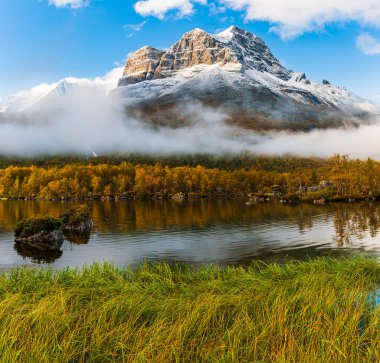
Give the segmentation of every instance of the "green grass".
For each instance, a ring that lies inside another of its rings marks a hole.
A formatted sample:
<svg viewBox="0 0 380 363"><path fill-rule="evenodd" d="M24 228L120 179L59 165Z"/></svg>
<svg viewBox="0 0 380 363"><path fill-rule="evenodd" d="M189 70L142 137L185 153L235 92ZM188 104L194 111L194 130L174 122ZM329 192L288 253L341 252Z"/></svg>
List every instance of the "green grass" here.
<svg viewBox="0 0 380 363"><path fill-rule="evenodd" d="M326 258L282 265L253 264L249 269L207 267L197 270L163 264L143 265L134 272L109 265L94 265L81 270L49 271L25 269L16 269L0 277L0 362L243 362L380 362L380 309L371 310L367 295L375 289L380 280L380 264L368 259L339 260ZM365 328L360 332L360 321L365 321Z"/></svg>

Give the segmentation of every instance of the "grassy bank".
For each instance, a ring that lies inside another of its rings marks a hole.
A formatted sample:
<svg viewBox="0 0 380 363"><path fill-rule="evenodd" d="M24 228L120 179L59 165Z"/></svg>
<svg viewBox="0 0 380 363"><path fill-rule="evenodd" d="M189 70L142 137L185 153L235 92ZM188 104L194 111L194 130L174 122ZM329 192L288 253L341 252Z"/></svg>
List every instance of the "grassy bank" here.
<svg viewBox="0 0 380 363"><path fill-rule="evenodd" d="M380 265L374 261L363 259L348 260L320 259L300 263L267 266L256 264L247 269L229 268L222 271L215 267L207 267L197 271L163 264L141 266L136 272L111 266L93 266L80 271L42 271L19 269L0 277L0 361L5 362L106 362L110 361L167 362L178 361L195 362L199 361L220 362L362 362L380 361L380 311L369 308L368 295L380 281Z"/></svg>

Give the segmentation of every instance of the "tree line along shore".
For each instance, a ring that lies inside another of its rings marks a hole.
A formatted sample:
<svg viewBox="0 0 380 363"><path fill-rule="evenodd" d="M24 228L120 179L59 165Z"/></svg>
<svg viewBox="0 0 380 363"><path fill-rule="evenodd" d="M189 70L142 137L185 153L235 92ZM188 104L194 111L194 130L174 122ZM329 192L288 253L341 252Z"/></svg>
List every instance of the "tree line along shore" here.
<svg viewBox="0 0 380 363"><path fill-rule="evenodd" d="M243 156L236 157L216 158L200 156L197 163L195 157L154 158L150 157L103 157L86 160L72 158L33 160L0 160L0 198L5 199L89 200L150 198L155 199L187 199L209 197L249 197L255 201L263 201L269 198L277 198L285 202L312 201L320 200L331 201L339 201L376 200L380 198L380 163L370 159L364 161L351 159L347 156L336 155L328 159L282 158Z"/></svg>

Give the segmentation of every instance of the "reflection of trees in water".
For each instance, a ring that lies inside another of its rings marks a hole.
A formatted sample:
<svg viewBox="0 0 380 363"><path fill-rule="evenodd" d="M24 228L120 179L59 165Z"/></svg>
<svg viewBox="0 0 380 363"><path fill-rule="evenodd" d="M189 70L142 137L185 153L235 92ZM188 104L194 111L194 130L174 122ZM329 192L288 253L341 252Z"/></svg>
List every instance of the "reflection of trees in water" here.
<svg viewBox="0 0 380 363"><path fill-rule="evenodd" d="M309 213L309 212L306 208L306 211L302 206L298 206L299 215L298 220L298 227L300 232L302 233L309 229L311 229L313 226L313 217L314 213Z"/></svg>
<svg viewBox="0 0 380 363"><path fill-rule="evenodd" d="M0 226L9 229L13 229L18 221L24 218L32 218L38 215L43 215L50 214L54 216L59 216L70 207L73 203L63 202L35 201L0 201Z"/></svg>
<svg viewBox="0 0 380 363"><path fill-rule="evenodd" d="M288 204L281 207L285 208L289 219L285 221L289 224L296 224L301 234L313 228L317 224L322 222L326 223L330 219L333 212L334 211L331 205L327 205L323 207L312 205L314 204L301 204L293 205Z"/></svg>
<svg viewBox="0 0 380 363"><path fill-rule="evenodd" d="M277 203L269 203L246 206L243 200L222 199L218 200L203 199L190 201L162 201L145 200L110 202L97 202L89 203L92 218L94 222L94 232L107 233L115 231L128 234L136 231L149 230L156 230L172 228L205 228L211 225L231 223L252 222L259 224L275 223L279 222L291 225L297 224L301 232L312 228L316 217L319 221L330 213L333 209L327 206L323 208L307 204L297 205L284 205ZM0 226L13 230L19 220L26 217L33 217L39 214L50 214L58 216L68 209L72 203L63 202L25 201L1 201L0 206Z"/></svg>
<svg viewBox="0 0 380 363"><path fill-rule="evenodd" d="M279 203L269 203L246 206L243 200L231 200L225 199L215 200L206 199L202 200L178 201L141 201L97 202L89 203L92 218L94 222L94 233L108 234L113 233L129 234L141 231L150 231L174 228L179 230L188 229L206 228L212 226L232 224L236 226L248 224L264 227L271 224L277 224L285 228L297 226L301 234L317 225L328 224L334 218L335 233L334 240L340 246L352 244L356 240L361 239L368 235L374 237L378 235L380 226L380 207L377 203L345 204L329 204L323 207L310 204L290 205L283 205ZM60 215L73 203L57 202L15 201L0 201L0 227L12 231L19 220L26 217L32 217L38 214L45 214ZM70 242L83 244L89 242L89 236L72 236L65 236Z"/></svg>
<svg viewBox="0 0 380 363"><path fill-rule="evenodd" d="M20 243L16 242L14 247L17 253L24 258L29 258L34 263L39 263L37 264L46 263L53 263L62 256L62 250L57 250L43 251L32 247L24 243Z"/></svg>
<svg viewBox="0 0 380 363"><path fill-rule="evenodd" d="M378 204L372 204L361 203L359 204L340 204L336 205L336 212L334 218L335 235L333 239L340 247L351 244L358 240L364 239L368 233L373 238L377 236L380 226L380 212Z"/></svg>
<svg viewBox="0 0 380 363"><path fill-rule="evenodd" d="M315 206L306 204L293 206L276 203L269 203L246 206L243 200L206 200L186 201L137 201L93 203L92 215L96 231L104 233L117 228L119 232L130 233L143 230L156 230L172 228L205 228L212 225L219 224L253 222L259 224L263 224L280 222L291 225L298 224L301 232L313 227L314 219L316 215L321 219L320 207L317 215ZM327 217L328 213L326 207L323 212Z"/></svg>

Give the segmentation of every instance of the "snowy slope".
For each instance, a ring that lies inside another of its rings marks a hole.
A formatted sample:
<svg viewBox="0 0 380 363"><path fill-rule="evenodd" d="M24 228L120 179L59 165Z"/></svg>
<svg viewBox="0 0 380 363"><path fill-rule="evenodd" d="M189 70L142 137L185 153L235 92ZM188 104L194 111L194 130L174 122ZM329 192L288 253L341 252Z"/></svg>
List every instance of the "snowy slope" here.
<svg viewBox="0 0 380 363"><path fill-rule="evenodd" d="M224 107L231 107L253 113L257 112L264 113L271 118L294 120L318 118L329 118L333 115L342 119L346 117L356 117L367 119L380 112L376 105L363 99L344 88L333 85L326 81L320 84L310 82L304 74L293 72L283 67L263 41L258 37L242 29L233 26L218 34L214 35L197 29L184 34L180 40L166 51L161 51L150 47L149 58L143 56L146 52L140 50L131 55L126 65L123 76L119 82L119 87L113 94L124 98L131 106L137 102L147 105L177 101L181 99L193 99L218 104Z"/></svg>
<svg viewBox="0 0 380 363"><path fill-rule="evenodd" d="M21 113L27 116L33 113L50 112L64 107L69 108L79 89L83 97L100 91L121 98L120 102L128 107L140 117L145 115L147 109L149 114L148 120L157 116L172 125L178 117L175 113L181 109L181 103L194 101L221 108L237 124L255 128L257 123L274 122L304 123L298 128L307 129L331 124L335 126L368 122L380 112L377 106L363 99L344 88L325 82L321 84L310 82L304 73L293 72L284 67L260 38L242 29L233 26L218 34L210 34L200 29L195 29L184 34L179 41L166 50L160 50L149 46L141 48L130 56L124 69L116 68L104 76L93 79L69 77L51 84L44 84L8 97L0 102L0 115L4 119L10 120L7 114Z"/></svg>
<svg viewBox="0 0 380 363"><path fill-rule="evenodd" d="M69 77L50 84L41 84L28 90L21 91L13 95L7 97L0 102L0 113L11 113L26 112L47 106L47 104L56 102L78 89L87 89L92 88L103 91L107 94L116 87L118 80L122 73L122 68L116 68L102 77L98 77L93 79Z"/></svg>
<svg viewBox="0 0 380 363"><path fill-rule="evenodd" d="M37 102L46 97L55 88L55 84L51 85L45 84L40 85L32 88L32 89L19 92L17 94L9 96L0 102L0 112L18 112L23 111L27 109Z"/></svg>

